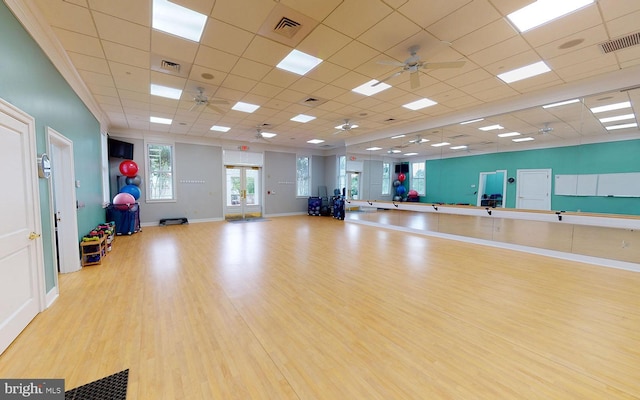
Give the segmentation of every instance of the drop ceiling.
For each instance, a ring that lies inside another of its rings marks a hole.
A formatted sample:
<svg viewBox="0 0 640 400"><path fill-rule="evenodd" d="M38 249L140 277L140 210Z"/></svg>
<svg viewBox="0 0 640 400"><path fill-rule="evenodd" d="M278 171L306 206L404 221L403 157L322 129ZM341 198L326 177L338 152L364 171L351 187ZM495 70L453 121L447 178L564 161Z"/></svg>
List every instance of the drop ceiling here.
<svg viewBox="0 0 640 400"><path fill-rule="evenodd" d="M589 103L599 102L605 90L638 106L638 90L618 91L631 83L640 84L640 45L605 53L599 48L601 43L640 31L640 2L636 0L601 0L569 15L520 35L505 16L531 2L527 0L280 0L175 0L178 4L209 16L199 44L151 29L151 0L4 0L11 8L22 7L33 19L24 25L33 32L37 26L48 37L48 54L61 54L54 61L72 85L109 133L125 136L166 135L229 143L255 141L257 125L277 134L269 145L325 149L347 146L364 151L372 142L386 150L396 146L404 152L408 141L418 136L479 152L565 145L579 140L602 141L639 136L637 127L612 134L594 116L584 118ZM411 47L418 47L417 54L424 62L465 61L463 68L420 70L420 87L412 89L407 72L385 81L393 87L370 97L351 92L353 88L373 79L382 80L399 69L379 61L405 61ZM275 67L294 48L325 60L303 77ZM490 117L481 123L500 123L508 130L537 135L534 142L516 143L477 129L479 124L458 125L463 121L479 116ZM542 59L551 67L551 72L507 85L495 75ZM574 94L593 95L573 106L544 110L536 106ZM149 95L151 83L183 89L182 98L174 100ZM283 17L302 25L290 38L273 30ZM458 154L448 147L432 148L427 142L415 150L422 156ZM426 97L439 104L413 112L401 106ZM192 107L200 87L208 98L216 101L216 108ZM261 106L251 114L230 109L238 100ZM337 133L336 127L347 119L359 128ZM317 117L306 124L289 120L300 113ZM149 123L150 116L172 119L172 125ZM214 124L232 128L226 133L209 130ZM305 142L319 138L326 142L314 146ZM402 133L408 136L400 139L389 138ZM59 66L70 61L69 69Z"/></svg>

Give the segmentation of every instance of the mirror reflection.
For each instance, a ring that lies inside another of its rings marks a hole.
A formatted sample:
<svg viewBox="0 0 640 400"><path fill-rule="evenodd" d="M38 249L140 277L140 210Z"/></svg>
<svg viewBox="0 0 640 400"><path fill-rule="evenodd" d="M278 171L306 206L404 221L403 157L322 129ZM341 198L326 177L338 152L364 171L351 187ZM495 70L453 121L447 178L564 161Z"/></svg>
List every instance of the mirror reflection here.
<svg viewBox="0 0 640 400"><path fill-rule="evenodd" d="M636 161L640 150L640 141L634 104L638 104L639 89L618 91L546 104L515 112L458 122L440 128L395 135L373 141L351 144L347 148L347 166L348 198L369 201L416 201L422 203L541 210L556 210L594 213L640 215L640 164Z"/></svg>

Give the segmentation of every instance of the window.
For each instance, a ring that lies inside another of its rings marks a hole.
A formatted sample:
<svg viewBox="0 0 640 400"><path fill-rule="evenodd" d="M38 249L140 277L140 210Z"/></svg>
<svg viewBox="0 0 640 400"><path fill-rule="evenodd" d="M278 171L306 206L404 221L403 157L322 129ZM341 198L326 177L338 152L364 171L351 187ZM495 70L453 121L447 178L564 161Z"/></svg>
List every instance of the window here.
<svg viewBox="0 0 640 400"><path fill-rule="evenodd" d="M426 188L425 183L426 179L425 168L425 162L416 162L411 164L411 172L410 189L416 190L420 196L424 196L426 193Z"/></svg>
<svg viewBox="0 0 640 400"><path fill-rule="evenodd" d="M161 144L149 143L146 145L148 190L147 195L147 201L175 201L175 182L173 145L167 144Z"/></svg>
<svg viewBox="0 0 640 400"><path fill-rule="evenodd" d="M296 166L296 195L299 197L307 197L311 196L311 186L310 163L310 156L298 156Z"/></svg>
<svg viewBox="0 0 640 400"><path fill-rule="evenodd" d="M386 162L383 162L382 167L382 195L390 195L391 193L391 170L390 163Z"/></svg>
<svg viewBox="0 0 640 400"><path fill-rule="evenodd" d="M338 159L338 184L337 188L341 191L339 192L342 193L342 189L347 187L346 186L346 156L339 156Z"/></svg>
<svg viewBox="0 0 640 400"><path fill-rule="evenodd" d="M106 134L102 133L101 136L101 159L102 181L102 190L103 206L107 206L110 202L109 174L108 144L108 138Z"/></svg>

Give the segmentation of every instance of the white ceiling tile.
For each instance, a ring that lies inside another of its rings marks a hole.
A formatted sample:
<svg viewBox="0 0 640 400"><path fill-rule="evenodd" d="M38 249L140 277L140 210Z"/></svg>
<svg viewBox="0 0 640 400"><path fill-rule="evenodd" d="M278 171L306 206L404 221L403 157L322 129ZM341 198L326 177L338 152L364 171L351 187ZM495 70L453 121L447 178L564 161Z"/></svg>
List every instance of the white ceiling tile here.
<svg viewBox="0 0 640 400"><path fill-rule="evenodd" d="M322 82L318 81L306 77L302 77L302 78L293 83L289 88L297 91L309 94L314 93L326 85Z"/></svg>
<svg viewBox="0 0 640 400"><path fill-rule="evenodd" d="M506 40L517 35L517 31L503 19L499 19L477 30L458 39L453 42L452 47L464 55L467 55L475 53L481 50Z"/></svg>
<svg viewBox="0 0 640 400"><path fill-rule="evenodd" d="M198 50L198 44L192 41L183 39L179 37L154 30L153 29L151 39L151 52L155 54L161 55L168 57L172 60L179 60L191 64L193 63Z"/></svg>
<svg viewBox="0 0 640 400"><path fill-rule="evenodd" d="M93 16L98 32L99 36L102 40L106 40L147 51L150 49L150 30L143 26L121 19L116 18L102 13L94 12Z"/></svg>
<svg viewBox="0 0 640 400"><path fill-rule="evenodd" d="M254 33L260 28L264 20L275 6L275 3L271 0L216 0L213 11L211 15L230 24Z"/></svg>
<svg viewBox="0 0 640 400"><path fill-rule="evenodd" d="M589 46L552 58L547 60L547 64L554 70L556 70L576 66L578 69L580 64L590 64L595 60L601 58L611 58L610 61L615 62L615 56L612 54L603 54L597 46Z"/></svg>
<svg viewBox="0 0 640 400"><path fill-rule="evenodd" d="M308 77L325 83L329 83L333 81L343 75L347 73L349 70L334 63L325 61L319 65L308 73L305 75Z"/></svg>
<svg viewBox="0 0 640 400"><path fill-rule="evenodd" d="M361 35L358 40L376 50L383 52L404 41L409 36L417 34L422 28L398 12L393 12Z"/></svg>
<svg viewBox="0 0 640 400"><path fill-rule="evenodd" d="M636 32L640 31L640 11L636 11L612 20L606 23L607 29L609 32L612 39L628 34L630 32Z"/></svg>
<svg viewBox="0 0 640 400"><path fill-rule="evenodd" d="M532 46L537 47L571 35L577 32L583 31L595 26L602 22L598 9L595 5L591 5L564 17L550 22L541 26L524 33L523 36Z"/></svg>
<svg viewBox="0 0 640 400"><path fill-rule="evenodd" d="M353 41L329 58L330 62L340 65L349 69L353 69L362 64L371 60L371 59L379 54L379 52L364 44L358 41Z"/></svg>
<svg viewBox="0 0 640 400"><path fill-rule="evenodd" d="M259 82L253 89L252 87L251 93L270 98L275 96L279 94L283 89L283 88L276 86L267 84L263 82Z"/></svg>
<svg viewBox="0 0 640 400"><path fill-rule="evenodd" d="M82 78L84 82L90 85L97 85L101 87L108 87L115 86L114 80L111 75L103 74L91 71L80 70L78 71Z"/></svg>
<svg viewBox="0 0 640 400"><path fill-rule="evenodd" d="M598 0L599 7L604 17L605 21L608 21L631 14L637 11L640 11L640 3L636 0Z"/></svg>
<svg viewBox="0 0 640 400"><path fill-rule="evenodd" d="M86 7L79 6L60 0L38 0L37 3L40 9L51 24L53 26L81 34L97 37L97 32L93 23L90 12Z"/></svg>
<svg viewBox="0 0 640 400"><path fill-rule="evenodd" d="M459 9L472 1L473 0L430 0L428 3L423 0L409 0L406 4L399 8L400 12L407 17L423 28L425 28L435 23L451 13Z"/></svg>
<svg viewBox="0 0 640 400"><path fill-rule="evenodd" d="M604 25L598 25L570 36L557 40L536 48L536 51L545 59L552 59L552 58L568 54L586 47L592 47L597 48L597 44L606 41L608 38ZM572 43L577 43L576 45L567 48L566 46ZM576 42L582 40L581 44Z"/></svg>
<svg viewBox="0 0 640 400"><path fill-rule="evenodd" d="M150 64L150 54L149 52L122 45L117 43L106 41L102 41L102 46L108 60L131 65L142 68L149 68Z"/></svg>
<svg viewBox="0 0 640 400"><path fill-rule="evenodd" d="M208 67L217 70L229 73L238 61L239 57L205 46L200 45L195 60L195 64Z"/></svg>
<svg viewBox="0 0 640 400"><path fill-rule="evenodd" d="M494 22L502 17L487 0L474 0L431 25L427 27L427 30L441 40L452 42L482 27Z"/></svg>
<svg viewBox="0 0 640 400"><path fill-rule="evenodd" d="M203 83L207 85L218 86L223 82L227 75L227 73L203 67L199 65L193 65L190 72L189 76L189 80L192 81ZM212 78L208 79L210 75Z"/></svg>
<svg viewBox="0 0 640 400"><path fill-rule="evenodd" d="M107 61L103 58L93 57L76 53L70 52L68 53L75 67L80 70L84 70L98 73L102 74L109 75L110 73Z"/></svg>
<svg viewBox="0 0 640 400"><path fill-rule="evenodd" d="M240 59L238 63L234 67L231 71L231 73L240 76L254 80L258 81L265 77L273 68L267 65L263 64L247 59Z"/></svg>
<svg viewBox="0 0 640 400"><path fill-rule="evenodd" d="M100 45L99 39L94 37L88 36L54 27L52 28L65 50L100 58L105 56Z"/></svg>
<svg viewBox="0 0 640 400"><path fill-rule="evenodd" d="M533 50L524 40L521 36L517 36L492 46L468 56L470 60L482 67L492 64L516 54L517 54Z"/></svg>
<svg viewBox="0 0 640 400"><path fill-rule="evenodd" d="M246 92L250 92L257 83L257 81L240 76L231 74L229 74L224 81L221 86L225 88L229 88L234 90Z"/></svg>
<svg viewBox="0 0 640 400"><path fill-rule="evenodd" d="M535 51L531 50L525 52L514 55L489 65L485 66L485 68L489 73L493 75L497 75L503 73L535 63L541 61L539 55Z"/></svg>
<svg viewBox="0 0 640 400"><path fill-rule="evenodd" d="M207 46L232 54L239 56L244 52L246 48L251 42L255 35L252 33L221 21L213 18L209 18L202 36L200 43Z"/></svg>
<svg viewBox="0 0 640 400"><path fill-rule="evenodd" d="M293 50L289 47L284 45L260 36L255 36L244 52L243 57L268 65L275 66Z"/></svg>
<svg viewBox="0 0 640 400"><path fill-rule="evenodd" d="M342 0L327 0L319 1L297 0L280 0L280 2L286 6L310 17L318 21L322 21L342 3Z"/></svg>
<svg viewBox="0 0 640 400"><path fill-rule="evenodd" d="M140 1L120 0L111 0L107 1L101 0L89 0L89 4L91 9L120 19L129 21L142 26L151 27L151 1Z"/></svg>
<svg viewBox="0 0 640 400"><path fill-rule="evenodd" d="M210 15L214 4L216 0L170 0L173 2L183 7L187 8L205 15Z"/></svg>
<svg viewBox="0 0 640 400"><path fill-rule="evenodd" d="M374 26L392 12L391 8L378 0L344 0L340 6L338 7L322 22L332 28L354 39L358 37L373 26Z"/></svg>
<svg viewBox="0 0 640 400"><path fill-rule="evenodd" d="M339 50L348 44L352 40L347 36L342 34L325 25L319 25L304 39L300 43L296 48L298 50L319 58L325 60L330 57Z"/></svg>
<svg viewBox="0 0 640 400"><path fill-rule="evenodd" d="M274 68L261 80L265 83L285 88L289 86L301 77L299 75L292 73L276 68Z"/></svg>
<svg viewBox="0 0 640 400"><path fill-rule="evenodd" d="M138 91L144 93L150 92L150 71L148 70L114 62L110 62L109 64L112 72L114 81L117 88L125 88L129 90Z"/></svg>

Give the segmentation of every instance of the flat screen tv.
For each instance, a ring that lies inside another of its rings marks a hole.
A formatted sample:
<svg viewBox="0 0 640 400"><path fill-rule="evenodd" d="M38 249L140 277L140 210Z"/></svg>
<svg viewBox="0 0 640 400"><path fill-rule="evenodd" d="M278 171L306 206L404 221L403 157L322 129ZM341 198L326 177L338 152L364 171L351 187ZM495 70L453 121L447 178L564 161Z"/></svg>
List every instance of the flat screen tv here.
<svg viewBox="0 0 640 400"><path fill-rule="evenodd" d="M395 167L395 173L408 173L409 171L409 164L407 163L403 163L399 164L396 164Z"/></svg>
<svg viewBox="0 0 640 400"><path fill-rule="evenodd" d="M125 142L110 138L108 140L108 153L109 157L125 159L129 160L133 159L134 144Z"/></svg>

